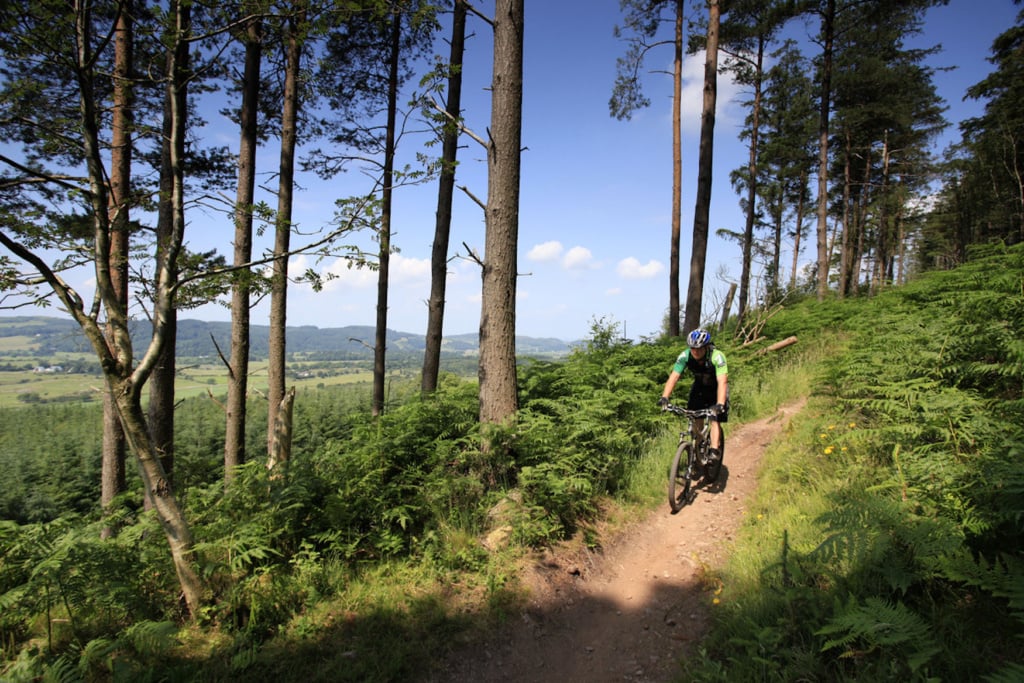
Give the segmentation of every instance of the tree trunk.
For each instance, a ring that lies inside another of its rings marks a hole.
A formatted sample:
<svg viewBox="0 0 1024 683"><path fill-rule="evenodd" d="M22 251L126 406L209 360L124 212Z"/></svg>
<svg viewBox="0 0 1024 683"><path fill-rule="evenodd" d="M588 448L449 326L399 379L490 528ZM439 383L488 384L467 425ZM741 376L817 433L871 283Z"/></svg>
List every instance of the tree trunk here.
<svg viewBox="0 0 1024 683"><path fill-rule="evenodd" d="M818 182L817 235L818 273L817 292L817 301L823 301L828 291L829 272L827 219L828 213L828 146L832 63L836 4L835 0L827 0L825 12L822 18L822 38L824 45L821 72L819 120L819 159Z"/></svg>
<svg viewBox="0 0 1024 683"><path fill-rule="evenodd" d="M758 37L758 48L756 57L754 91L748 169L749 174L746 211L742 250L743 250L739 294L737 324L741 326L747 311L750 281L751 258L754 235L758 181L758 162L759 124L761 109L763 70L763 58L765 46L764 36L762 32ZM775 250L774 270L772 280L768 285L774 300L778 289L778 265L779 241L777 238Z"/></svg>
<svg viewBox="0 0 1024 683"><path fill-rule="evenodd" d="M864 154L862 162L864 166L860 192L854 206L856 210L855 223L855 231L850 240L854 245L851 260L851 273L850 278L854 293L858 292L861 276L862 262L865 257L865 239L867 232L867 224L869 208L871 200L870 186L871 174L871 151L870 146Z"/></svg>
<svg viewBox="0 0 1024 683"><path fill-rule="evenodd" d="M784 184L780 194L780 199L775 207L771 208L773 225L772 233L773 237L772 276L772 283L768 300L773 304L781 299L781 248L784 232L784 202L782 198L785 188Z"/></svg>
<svg viewBox="0 0 1024 683"><path fill-rule="evenodd" d="M790 282L790 289L795 291L797 283L797 277L804 213L805 203L804 199L807 179L805 173L801 171L800 181L801 185L797 207L793 254Z"/></svg>
<svg viewBox="0 0 1024 683"><path fill-rule="evenodd" d="M719 331L724 331L725 328L728 321L729 315L736 292L737 288L737 283L731 283L726 295L719 326ZM739 320L737 323L737 328L739 328Z"/></svg>
<svg viewBox="0 0 1024 683"><path fill-rule="evenodd" d="M187 605L192 616L197 616L204 599L204 586L193 566L193 539L180 507L174 497L173 490L150 438L139 395L132 387L132 377L126 379L110 381L110 390L116 393L118 408L128 441L138 463L146 497L155 512L169 543L174 567Z"/></svg>
<svg viewBox="0 0 1024 683"><path fill-rule="evenodd" d="M388 84L388 96L384 159L381 222L379 237L378 278L372 400L371 411L374 418L384 413L385 395L387 317L388 302L391 226L393 195L395 143L399 81L400 42L402 14L397 8L392 15L391 45Z"/></svg>
<svg viewBox="0 0 1024 683"><path fill-rule="evenodd" d="M717 67L719 23L719 0L710 0L706 47L706 58L704 74L703 108L699 151L697 192L694 221L689 284L685 314L684 327L687 332L700 326L703 295L703 288L709 228L709 218L712 184L713 154L713 140L717 91Z"/></svg>
<svg viewBox="0 0 1024 683"><path fill-rule="evenodd" d="M173 483L174 479L174 430L176 358L175 360L177 313L175 309L170 308L161 325L161 332L166 338L153 369L148 383L149 395L148 412L150 433L153 440L155 450L168 480ZM159 250L157 256L158 262L167 259L164 250ZM177 278L177 267L171 263L170 268L173 272L173 277Z"/></svg>
<svg viewBox="0 0 1024 683"><path fill-rule="evenodd" d="M682 66L684 30L684 0L676 0L674 56L672 121L673 147L672 225L671 229L669 305L667 335L672 338L680 337L680 311L681 239L682 153L681 113L682 101Z"/></svg>
<svg viewBox="0 0 1024 683"><path fill-rule="evenodd" d="M111 286L119 306L127 307L128 295L128 264L129 252L131 161L133 113L131 92L133 36L131 8L129 4L119 15L115 32L115 57L111 130L110 213L109 220L111 232L109 254ZM109 392L104 393L102 474L101 479L101 504L105 510L117 495L125 491L125 457L126 441L114 401ZM112 348L116 341L114 325L107 325L107 342ZM105 537L111 536L112 530L105 528L101 534Z"/></svg>
<svg viewBox="0 0 1024 683"><path fill-rule="evenodd" d="M305 20L301 15L289 19L286 34L286 65L281 130L281 142L278 189L278 205L275 232L274 259L269 327L268 390L268 424L267 447L270 451L278 411L285 393L287 308L288 268L288 255L290 240L293 197L298 108L298 80L300 72L301 45L298 33L300 24Z"/></svg>
<svg viewBox="0 0 1024 683"><path fill-rule="evenodd" d="M240 266L252 260L253 209L258 141L258 108L262 51L261 23L254 19L247 25L244 36L245 56L240 117L240 142L238 164L238 184L235 209L234 266ZM236 274L232 287L231 310L231 345L227 400L224 463L225 480L230 481L234 475L234 469L246 461L245 434L247 415L247 395L250 342L250 306L251 272L247 269Z"/></svg>
<svg viewBox="0 0 1024 683"><path fill-rule="evenodd" d="M176 311L159 297L167 295L157 288L155 308L167 309L166 318L158 323L157 318L153 319L153 333L166 329L169 338L162 348L149 380L149 398L148 413L150 434L167 479L173 483L174 431L174 399L176 364L175 353ZM174 86L168 86L166 93L161 151L161 168L159 182L161 190L157 213L155 265L158 272L166 268L173 279L177 279L177 267L175 263L168 263L168 252L174 236L176 211L171 200L175 183L173 159L183 157L184 147L172 153L170 146L173 140L184 140L184 122L175 134L173 111L186 111L184 86L175 90ZM182 54L169 59L169 64L181 63ZM170 102L173 97L180 98L174 107Z"/></svg>
<svg viewBox="0 0 1024 683"><path fill-rule="evenodd" d="M851 163L852 159L852 148L850 132L846 129L844 137L845 143L844 156L843 199L843 230L841 242L840 261L837 290L839 298L844 298L850 295L850 284L852 252L850 217L850 208L852 181Z"/></svg>
<svg viewBox="0 0 1024 683"><path fill-rule="evenodd" d="M191 16L189 4L176 0L171 3L175 23L169 72L170 82L167 99L170 137L167 147L171 184L170 198L170 232L162 242L158 264L153 336L146 354L119 393L118 405L127 438L138 462L148 500L155 510L168 541L176 571L190 615L196 618L206 597L203 582L193 569L193 542L183 512L174 497L169 468L165 468L162 461L173 457L173 414L175 341L177 316L174 300L178 274L177 260L184 240L185 225L184 206L184 163L189 73L189 38ZM151 387L151 419L147 430L140 395L141 388L159 367L168 382L160 387ZM165 415L154 415L153 392L158 392L169 403ZM126 344L132 344L126 334Z"/></svg>
<svg viewBox="0 0 1024 683"><path fill-rule="evenodd" d="M488 149L488 198L486 210L485 256L482 275L482 299L479 338L479 376L480 422L484 424L501 424L513 419L518 407L515 349L515 330L519 194L520 189L523 70L524 0L497 0L494 21L494 48L490 142Z"/></svg>
<svg viewBox="0 0 1024 683"><path fill-rule="evenodd" d="M283 400L276 413L276 419L273 430L266 469L274 471L279 465L289 462L291 458L291 451L293 427L293 413L295 394L295 388L293 387L286 392Z"/></svg>
<svg viewBox="0 0 1024 683"><path fill-rule="evenodd" d="M882 162L882 182L879 194L879 235L877 248L880 265L879 279L876 293L880 293L891 280L892 274L891 264L892 244L892 235L894 226L890 228L889 195L889 164L890 158L888 140L888 132L886 132L883 139Z"/></svg>
<svg viewBox="0 0 1024 683"><path fill-rule="evenodd" d="M174 47L168 53L168 69L169 81L165 94L160 180L161 196L158 207L155 264L164 281L156 287L153 323L153 337L161 339L149 377L149 433L168 482L173 482L174 462L174 416L176 373L176 337L177 315L172 287L179 277L177 259L184 232L184 163L188 109L189 45L185 39L175 35ZM174 7L180 32L191 25L191 4L175 2Z"/></svg>
<svg viewBox="0 0 1024 683"><path fill-rule="evenodd" d="M443 139L442 166L439 183L435 230L431 259L431 291L428 303L428 321L425 342L426 346L421 381L421 392L426 393L436 391L440 369L440 357L442 344L447 274L447 264L459 134L457 122L461 116L462 67L464 51L467 10L467 0L454 0L454 10L450 56L450 68Z"/></svg>
<svg viewBox="0 0 1024 683"><path fill-rule="evenodd" d="M894 275L895 279L893 284L902 285L906 284L906 275L905 264L907 248L904 216L902 202L895 217L897 241L898 270Z"/></svg>

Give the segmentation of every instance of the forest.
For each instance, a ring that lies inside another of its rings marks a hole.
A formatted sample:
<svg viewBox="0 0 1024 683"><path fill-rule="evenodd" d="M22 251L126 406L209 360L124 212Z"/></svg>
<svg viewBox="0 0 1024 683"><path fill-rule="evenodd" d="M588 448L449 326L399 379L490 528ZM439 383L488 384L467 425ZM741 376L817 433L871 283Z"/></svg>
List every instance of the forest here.
<svg viewBox="0 0 1024 683"><path fill-rule="evenodd" d="M528 358L516 346L517 244L525 34L524 0L498 0L486 8L465 1L385 0L220 3L113 0L106 2L8 2L0 10L0 306L51 306L75 325L100 371L101 403L21 406L0 411L0 676L5 680L409 680L429 674L438 653L500 621L526 598L514 578L515 559L574 536L599 549L598 520L611 506L635 513L658 503L663 489L669 435L654 403L684 331L707 325L730 360L735 421L753 420L796 396L810 396L808 407L763 473L765 523L748 525L719 581L727 599L697 657L680 663L680 680L1018 680L1024 675L1022 542L1024 418L1024 158L1024 13L991 45L991 70L966 93L984 104L984 115L960 123L961 141L937 160L929 144L947 123L922 52L902 43L940 0L621 1L623 48L609 103L610 115L627 120L648 105L645 61L660 45L674 47L676 85L683 52L703 52L707 59L688 290L681 296L681 159L674 149L671 262L664 330L654 338L629 341L618 322L595 315L589 336L562 359ZM329 269L287 270L296 255L315 265L337 257L373 271L377 280L370 380L360 386L289 388L287 301L294 282L324 287ZM412 183L437 186L427 333L419 373L393 381L387 327L393 195ZM475 377L443 371L445 291L459 147L468 141L486 154L485 249L469 255L480 266L481 294ZM745 229L721 234L743 253L736 300L717 307L703 296L718 73L732 73L751 93L743 135L750 157L732 176L746 216ZM221 395L178 397L178 314L214 300L231 310L230 335L215 346L225 384ZM493 35L490 124L483 135L466 125L459 99L468 23ZM292 221L299 171L330 177L358 168L366 190L334 199L335 221L312 236ZM232 231L223 254L189 250L189 217L217 203ZM237 126L238 154L201 139L203 99L213 98ZM268 300L265 386L250 384L254 303ZM405 123L415 113L431 126L417 166L396 164ZM815 26L814 53L779 37L796 20ZM256 198L257 170L272 155L275 206ZM784 277L783 248L813 253L813 268ZM70 276L85 268L96 292L78 292ZM763 354L769 343L795 335L799 344ZM506 533L499 549L481 541L498 527ZM267 252L253 248L263 234L274 236ZM417 80L421 96L399 102ZM372 234L369 251L354 236Z"/></svg>

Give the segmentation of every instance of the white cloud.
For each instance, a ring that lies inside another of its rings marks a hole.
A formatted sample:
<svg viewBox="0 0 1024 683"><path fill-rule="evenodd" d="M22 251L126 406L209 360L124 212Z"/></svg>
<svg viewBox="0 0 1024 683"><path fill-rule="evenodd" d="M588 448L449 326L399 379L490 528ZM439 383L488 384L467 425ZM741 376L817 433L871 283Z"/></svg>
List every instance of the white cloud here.
<svg viewBox="0 0 1024 683"><path fill-rule="evenodd" d="M414 285L429 284L431 272L430 260L425 258L419 259L405 257L401 254L393 254L390 259L389 268L390 281L395 284L408 285Z"/></svg>
<svg viewBox="0 0 1024 683"><path fill-rule="evenodd" d="M568 270L575 270L588 268L592 266L593 257L591 251L585 247L577 246L569 250L563 260L563 267Z"/></svg>
<svg viewBox="0 0 1024 683"><path fill-rule="evenodd" d="M289 264L289 273L294 276L301 275L307 268L312 267L320 271L324 281L324 292L374 289L377 285L378 273L376 269L366 266L359 266L349 259L339 258L327 265L317 264L311 259L301 255L292 259ZM430 259L408 258L399 253L392 254L389 264L389 277L391 285L421 287L428 286L430 281Z"/></svg>
<svg viewBox="0 0 1024 683"><path fill-rule="evenodd" d="M534 246L527 254L527 258L534 261L552 261L557 259L561 254L563 250L563 245L557 241L548 241Z"/></svg>
<svg viewBox="0 0 1024 683"><path fill-rule="evenodd" d="M368 267L358 267L351 260L339 258L324 269L324 291L328 292L335 291L342 291L352 289L368 289L375 286L377 281L377 271ZM291 273L301 273L305 268L305 257L299 257L288 266Z"/></svg>
<svg viewBox="0 0 1024 683"><path fill-rule="evenodd" d="M617 271L620 276L627 279L650 279L655 277L661 273L664 268L663 264L655 260L651 260L646 264L642 264L634 257L627 257L619 262L617 266Z"/></svg>
<svg viewBox="0 0 1024 683"><path fill-rule="evenodd" d="M622 294L622 289L618 287L613 287L605 291L608 296L617 296Z"/></svg>
<svg viewBox="0 0 1024 683"><path fill-rule="evenodd" d="M705 50L685 57L682 67L682 90L680 102L680 115L683 128L692 133L699 132L702 118L705 59ZM724 73L720 71L716 83L716 124L743 120L743 115L737 117L734 112L743 110L737 97L743 90L736 82L731 73ZM718 65L722 67L722 57L720 56Z"/></svg>

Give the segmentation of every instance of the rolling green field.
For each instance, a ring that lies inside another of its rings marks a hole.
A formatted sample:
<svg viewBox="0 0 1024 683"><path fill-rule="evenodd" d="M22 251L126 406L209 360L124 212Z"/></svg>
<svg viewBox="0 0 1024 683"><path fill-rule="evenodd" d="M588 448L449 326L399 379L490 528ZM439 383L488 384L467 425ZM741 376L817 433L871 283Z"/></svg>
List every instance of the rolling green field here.
<svg viewBox="0 0 1024 683"><path fill-rule="evenodd" d="M81 402L101 401L103 382L95 358L88 354L61 353L48 356L36 355L37 349L31 337L24 336L0 337L0 409L40 403ZM290 361L287 384L299 389L372 382L372 361L307 361L299 359ZM208 394L218 397L226 395L227 371L223 364L206 359L178 359L176 392L179 399ZM256 392L265 392L267 388L267 362L262 360L250 363L249 389ZM411 369L391 371L391 376L400 377L409 376Z"/></svg>
<svg viewBox="0 0 1024 683"><path fill-rule="evenodd" d="M10 408L32 403L81 402L100 401L103 384L102 376L76 373L41 373L30 370L0 371L0 408ZM332 363L289 364L292 374L287 385L302 388L372 382L372 371L366 367L364 362L339 361ZM226 394L227 374L225 368L209 363L179 366L176 393L179 399L211 393L216 397ZM251 391L267 391L266 362L258 362L250 366L251 373L249 387ZM394 376L404 376L402 371L393 371Z"/></svg>

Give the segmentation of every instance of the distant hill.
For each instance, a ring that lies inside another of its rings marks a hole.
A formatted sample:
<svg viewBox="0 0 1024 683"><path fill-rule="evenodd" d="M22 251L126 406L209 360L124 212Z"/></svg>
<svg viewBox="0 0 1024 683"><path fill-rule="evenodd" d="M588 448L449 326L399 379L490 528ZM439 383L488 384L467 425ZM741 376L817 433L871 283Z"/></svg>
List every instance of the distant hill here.
<svg viewBox="0 0 1024 683"><path fill-rule="evenodd" d="M349 326L337 328L321 328L314 326L298 326L287 328L287 353L307 355L314 358L341 360L371 358L373 354L374 328L369 326ZM32 355L44 355L61 352L87 352L91 350L76 323L72 320L46 316L26 316L22 317L0 317L0 338L24 336L30 338L35 350ZM178 357L199 358L218 354L213 340L226 356L230 350L230 323L184 319L178 321L177 352ZM516 341L518 354L522 356L560 356L569 353L572 344L559 339L519 336ZM425 349L425 335L389 330L387 334L388 354L421 354ZM478 339L476 334L459 334L443 339L442 353L447 355L472 356L478 353ZM250 329L250 354L253 359L265 359L268 354L269 325L252 325ZM149 324L138 320L133 334L148 342Z"/></svg>

